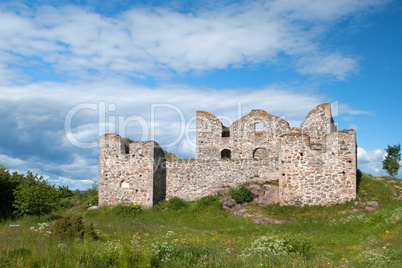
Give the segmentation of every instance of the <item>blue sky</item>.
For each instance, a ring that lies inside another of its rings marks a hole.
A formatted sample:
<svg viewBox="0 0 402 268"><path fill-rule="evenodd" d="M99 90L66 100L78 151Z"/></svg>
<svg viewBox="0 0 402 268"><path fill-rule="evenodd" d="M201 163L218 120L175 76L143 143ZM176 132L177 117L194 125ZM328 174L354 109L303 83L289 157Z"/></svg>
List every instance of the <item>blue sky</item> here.
<svg viewBox="0 0 402 268"><path fill-rule="evenodd" d="M42 175L52 183L83 189L90 187L93 181L97 181L98 163L97 138L105 132L117 132L134 140L147 140L153 138L165 149L184 157L194 157L194 131L196 110L206 110L218 116L228 125L252 109L263 109L270 113L287 119L291 126L298 126L309 111L322 102L332 102L334 118L340 129L354 128L357 132L358 154L358 166L362 171L374 174L385 174L381 162L387 145L401 143L402 52L402 5L400 1L360 0L326 1L322 0L222 1L0 1L0 163L10 170L25 173L29 170Z"/></svg>

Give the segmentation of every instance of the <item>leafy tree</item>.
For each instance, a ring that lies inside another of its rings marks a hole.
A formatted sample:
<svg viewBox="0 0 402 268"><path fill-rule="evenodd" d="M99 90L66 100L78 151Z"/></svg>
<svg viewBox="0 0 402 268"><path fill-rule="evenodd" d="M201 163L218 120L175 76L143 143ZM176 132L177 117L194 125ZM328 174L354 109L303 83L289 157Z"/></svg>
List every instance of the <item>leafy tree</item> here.
<svg viewBox="0 0 402 268"><path fill-rule="evenodd" d="M97 182L93 182L92 187L84 191L81 195L81 199L89 205L98 205L98 186Z"/></svg>
<svg viewBox="0 0 402 268"><path fill-rule="evenodd" d="M73 196L75 194L67 187L69 186L60 186L57 188L58 196L61 198L68 198Z"/></svg>
<svg viewBox="0 0 402 268"><path fill-rule="evenodd" d="M50 185L42 176L34 175L29 170L26 177L21 178L14 192L15 201L13 205L16 210L16 214L20 215L29 214L37 215L39 220L41 215L51 212L57 205L58 197L58 193L54 185Z"/></svg>
<svg viewBox="0 0 402 268"><path fill-rule="evenodd" d="M12 205L14 201L13 191L17 186L17 182L9 172L4 166L0 165L0 219L5 219L9 218L12 214L13 213L13 209Z"/></svg>
<svg viewBox="0 0 402 268"><path fill-rule="evenodd" d="M400 149L401 151L401 146L400 144L392 146L388 145L388 148L385 149L387 153L383 161L382 160L383 165L383 169L385 169L390 176L394 177L396 176L401 165L400 164L401 158L401 154Z"/></svg>

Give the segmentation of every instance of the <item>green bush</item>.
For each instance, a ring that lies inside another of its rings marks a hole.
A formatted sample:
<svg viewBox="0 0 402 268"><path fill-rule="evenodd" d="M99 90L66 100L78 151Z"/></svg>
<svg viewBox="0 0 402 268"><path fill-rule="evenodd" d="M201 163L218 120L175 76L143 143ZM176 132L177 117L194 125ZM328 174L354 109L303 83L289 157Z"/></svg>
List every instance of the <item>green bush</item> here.
<svg viewBox="0 0 402 268"><path fill-rule="evenodd" d="M251 202L253 199L251 192L245 185L243 185L233 189L231 189L229 193L230 193L231 197L238 203Z"/></svg>
<svg viewBox="0 0 402 268"><path fill-rule="evenodd" d="M285 244L288 249L288 252L291 253L295 253L300 255L309 256L312 252L313 248L312 243L308 240L302 238L296 237L288 237L286 238L285 239Z"/></svg>
<svg viewBox="0 0 402 268"><path fill-rule="evenodd" d="M99 239L92 223L89 223L87 227L85 225L82 216L74 217L70 217L66 216L56 221L53 226L53 234L58 237L63 239L72 238L79 238L84 239L85 233L94 240L98 240Z"/></svg>
<svg viewBox="0 0 402 268"><path fill-rule="evenodd" d="M188 205L185 201L177 197L174 197L169 200L170 201L163 200L159 202L155 208L159 210L169 210L176 211L187 207Z"/></svg>
<svg viewBox="0 0 402 268"><path fill-rule="evenodd" d="M216 204L217 200L218 202L218 197L213 195L207 195L209 196L202 197L197 203L197 205L202 206L210 206Z"/></svg>
<svg viewBox="0 0 402 268"><path fill-rule="evenodd" d="M66 209L73 207L73 205L72 201L68 198L64 198L60 200L59 203L60 207Z"/></svg>
<svg viewBox="0 0 402 268"><path fill-rule="evenodd" d="M168 202L168 209L172 210L176 210L176 211L187 207L187 203L185 203L185 201L177 197L172 197Z"/></svg>
<svg viewBox="0 0 402 268"><path fill-rule="evenodd" d="M72 197L74 195L72 191L67 187L69 186L59 186L57 189L58 194L61 199Z"/></svg>
<svg viewBox="0 0 402 268"><path fill-rule="evenodd" d="M125 216L131 216L140 213L142 210L140 205L129 204L127 205L119 205L113 206L111 211L112 213L113 214Z"/></svg>
<svg viewBox="0 0 402 268"><path fill-rule="evenodd" d="M78 190L77 189L74 193L75 199L79 199L78 200L86 205L98 206L98 186L96 182L94 182L91 188L89 188L86 190L82 192L81 192Z"/></svg>

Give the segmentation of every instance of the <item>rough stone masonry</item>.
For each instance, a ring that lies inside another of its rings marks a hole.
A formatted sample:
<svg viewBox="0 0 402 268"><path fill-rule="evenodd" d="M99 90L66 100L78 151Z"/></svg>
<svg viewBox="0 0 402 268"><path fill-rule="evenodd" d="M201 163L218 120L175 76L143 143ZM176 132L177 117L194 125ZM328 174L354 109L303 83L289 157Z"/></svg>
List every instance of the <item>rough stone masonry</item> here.
<svg viewBox="0 0 402 268"><path fill-rule="evenodd" d="M204 111L197 111L197 137L196 160L166 160L162 149L155 141L139 142L132 142L115 134L106 134L100 137L99 150L99 205L111 205L125 203L139 204L143 207L151 207L161 200L178 197L188 201L195 200L207 195L214 194L220 189L237 186L245 183L258 181L262 183L275 181L279 181L279 205L325 205L345 202L356 198L356 135L354 130L346 130L338 131L332 117L329 103L323 103L311 110L299 128L291 128L287 121L262 110L254 110L227 127L216 116Z"/></svg>

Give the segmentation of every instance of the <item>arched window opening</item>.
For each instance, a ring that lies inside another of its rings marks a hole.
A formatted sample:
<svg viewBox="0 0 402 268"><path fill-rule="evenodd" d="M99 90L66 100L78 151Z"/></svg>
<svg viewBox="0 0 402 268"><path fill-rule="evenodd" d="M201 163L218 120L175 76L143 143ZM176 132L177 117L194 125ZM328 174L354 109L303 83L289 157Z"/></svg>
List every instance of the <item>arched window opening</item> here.
<svg viewBox="0 0 402 268"><path fill-rule="evenodd" d="M223 124L222 127L222 137L230 137L230 132L229 128L224 126Z"/></svg>
<svg viewBox="0 0 402 268"><path fill-rule="evenodd" d="M269 158L268 155L268 151L264 148L258 148L254 150L253 155L253 159L265 159Z"/></svg>
<svg viewBox="0 0 402 268"><path fill-rule="evenodd" d="M228 149L223 149L221 152L221 159L231 159L231 151Z"/></svg>
<svg viewBox="0 0 402 268"><path fill-rule="evenodd" d="M264 126L263 123L259 122L257 123L255 123L254 127L254 131L256 135L262 135L263 133Z"/></svg>

